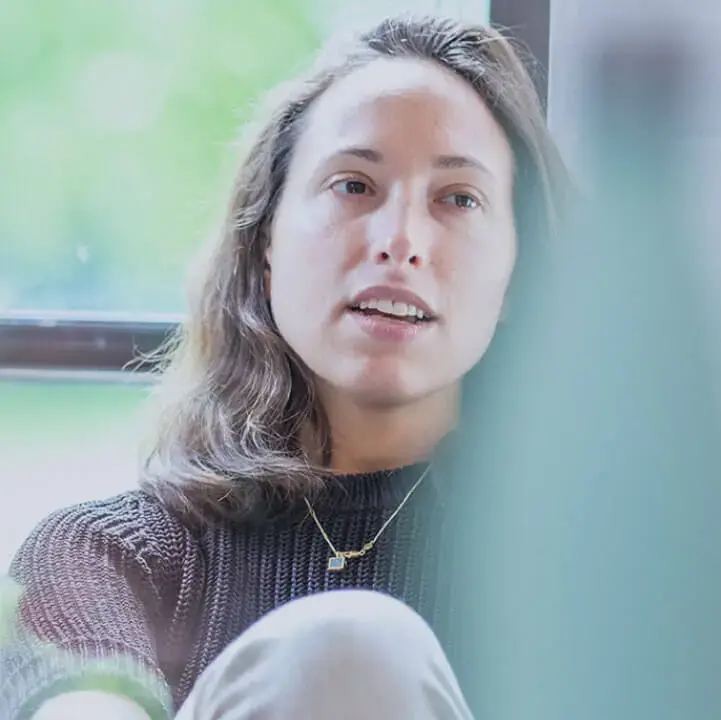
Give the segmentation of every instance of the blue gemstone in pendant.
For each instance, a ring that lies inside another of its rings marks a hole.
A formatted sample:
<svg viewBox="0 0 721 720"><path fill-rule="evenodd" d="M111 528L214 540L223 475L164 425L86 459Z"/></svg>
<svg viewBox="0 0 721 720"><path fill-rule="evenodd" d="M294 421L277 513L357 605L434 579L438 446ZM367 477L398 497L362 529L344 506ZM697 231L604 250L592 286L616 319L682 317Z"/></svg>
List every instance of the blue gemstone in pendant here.
<svg viewBox="0 0 721 720"><path fill-rule="evenodd" d="M344 569L346 561L344 557L340 556L331 556L328 561L328 571L339 571Z"/></svg>

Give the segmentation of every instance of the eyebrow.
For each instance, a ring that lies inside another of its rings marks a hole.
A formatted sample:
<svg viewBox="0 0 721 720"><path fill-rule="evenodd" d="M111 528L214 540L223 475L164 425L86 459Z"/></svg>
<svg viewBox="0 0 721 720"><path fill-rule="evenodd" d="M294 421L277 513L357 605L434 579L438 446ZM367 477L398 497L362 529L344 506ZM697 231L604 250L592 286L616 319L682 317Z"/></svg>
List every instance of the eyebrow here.
<svg viewBox="0 0 721 720"><path fill-rule="evenodd" d="M492 177L493 175L486 165L479 160L469 156L461 155L440 155L433 158L433 166L438 169L455 169L470 168L479 170L487 174ZM373 148L353 146L343 149L334 154L337 156L347 156L356 157L374 163L378 164L382 163L384 159L382 154Z"/></svg>

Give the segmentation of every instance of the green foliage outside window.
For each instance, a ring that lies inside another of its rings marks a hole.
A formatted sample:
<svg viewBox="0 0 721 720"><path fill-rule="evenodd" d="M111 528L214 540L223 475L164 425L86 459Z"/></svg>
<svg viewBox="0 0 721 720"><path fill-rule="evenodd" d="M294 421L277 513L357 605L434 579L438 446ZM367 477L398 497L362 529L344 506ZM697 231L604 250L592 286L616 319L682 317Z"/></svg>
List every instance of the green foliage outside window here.
<svg viewBox="0 0 721 720"><path fill-rule="evenodd" d="M173 313L182 311L184 269L220 210L231 164L231 146L239 128L263 91L303 64L320 42L312 4L302 0L126 0L122 3L85 0L26 0L4 4L0 17L0 314L14 309L83 310L137 313Z"/></svg>

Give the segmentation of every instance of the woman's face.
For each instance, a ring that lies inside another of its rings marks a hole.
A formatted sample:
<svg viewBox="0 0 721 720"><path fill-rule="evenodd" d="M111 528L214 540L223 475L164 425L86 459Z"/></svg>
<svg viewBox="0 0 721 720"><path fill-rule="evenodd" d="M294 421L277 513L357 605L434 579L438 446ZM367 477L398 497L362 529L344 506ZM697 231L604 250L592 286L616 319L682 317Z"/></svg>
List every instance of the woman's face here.
<svg viewBox="0 0 721 720"><path fill-rule="evenodd" d="M513 155L504 133L481 98L462 80L434 64L413 60L381 59L335 83L311 108L293 156L286 183L271 230L269 291L273 316L282 335L328 390L349 394L358 402L396 406L453 388L484 354L497 326L516 256L513 210Z"/></svg>

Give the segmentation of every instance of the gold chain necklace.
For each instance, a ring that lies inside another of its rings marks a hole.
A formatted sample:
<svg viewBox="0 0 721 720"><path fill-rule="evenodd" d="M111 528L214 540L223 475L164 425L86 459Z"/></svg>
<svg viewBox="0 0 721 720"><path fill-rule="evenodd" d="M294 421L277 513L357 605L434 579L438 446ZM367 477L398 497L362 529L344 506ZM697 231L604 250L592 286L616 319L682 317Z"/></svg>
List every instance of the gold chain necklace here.
<svg viewBox="0 0 721 720"><path fill-rule="evenodd" d="M368 542L359 550L354 550L340 551L336 549L319 520L311 504L306 497L304 498L310 514L323 537L333 554L328 560L328 570L333 571L339 571L345 568L347 559L357 558L363 556L372 550L379 538L388 526L398 514L431 469L430 463L407 493L397 508L383 524L372 540Z"/></svg>

